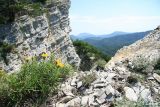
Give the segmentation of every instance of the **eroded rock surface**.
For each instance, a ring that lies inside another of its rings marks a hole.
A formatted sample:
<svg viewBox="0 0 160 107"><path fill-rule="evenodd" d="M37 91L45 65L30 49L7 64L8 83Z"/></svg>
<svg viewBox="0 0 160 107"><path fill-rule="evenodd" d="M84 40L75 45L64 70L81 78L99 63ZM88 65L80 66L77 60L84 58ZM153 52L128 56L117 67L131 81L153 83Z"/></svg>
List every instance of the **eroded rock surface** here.
<svg viewBox="0 0 160 107"><path fill-rule="evenodd" d="M76 53L69 35L71 29L69 25L69 14L70 0L56 0L58 1L47 5L48 11L48 12L42 14L42 15L34 17L31 17L27 15L21 16L18 18L16 18L15 22L12 23L7 25L2 25L0 28L1 35L0 36L0 41L5 42L7 43L15 46L14 50L10 53L8 53L6 57L8 61L8 64L5 64L2 59L1 64L1 68L2 66L5 71L11 72L19 70L20 67L24 61L26 57L31 57L38 56L43 52L45 52L49 54L54 53L56 59L57 58L61 58L64 63L68 63L73 65L78 68L80 61L80 60L77 54Z"/></svg>
<svg viewBox="0 0 160 107"><path fill-rule="evenodd" d="M125 79L124 75L119 74L119 73L108 71L100 71L102 72L94 71L87 71L89 72L84 72L74 73L74 75L70 78L66 80L66 82L60 85L59 93L55 96L57 97L51 97L51 99L55 98L55 99L52 103L52 100L49 104L51 105L43 104L47 107L97 107L95 106L102 107L108 107L110 106L117 101L122 101L125 99L129 100L134 102L143 101L146 103L159 101L158 97L160 93L158 93L160 90L160 85L154 80L156 82L157 86L156 92L153 92L152 89L142 82L137 82L137 83L133 85L128 83L127 79ZM84 82L83 77L89 75L93 75L97 77L96 78L93 82L90 83L89 87L86 87ZM82 82L82 85L77 84ZM111 77L110 75L114 75L113 74L115 75ZM101 74L105 74L106 75L101 75ZM155 85L154 88L156 88ZM60 94L60 93L64 93L62 94Z"/></svg>

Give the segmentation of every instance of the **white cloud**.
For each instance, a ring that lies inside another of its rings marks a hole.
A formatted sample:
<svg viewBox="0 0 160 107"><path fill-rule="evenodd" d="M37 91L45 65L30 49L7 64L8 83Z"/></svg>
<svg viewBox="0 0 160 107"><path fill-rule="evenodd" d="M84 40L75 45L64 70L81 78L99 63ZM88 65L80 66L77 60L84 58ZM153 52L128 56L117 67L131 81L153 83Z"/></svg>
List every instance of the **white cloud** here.
<svg viewBox="0 0 160 107"><path fill-rule="evenodd" d="M111 17L107 18L103 17L85 16L72 15L70 16L71 20L71 26L73 30L73 33L80 33L84 32L104 34L102 33L108 33L119 30L132 32L137 31L142 31L152 29L160 24L160 16L134 16L116 17Z"/></svg>
<svg viewBox="0 0 160 107"><path fill-rule="evenodd" d="M71 17L71 21L76 22L77 22L94 23L92 24L99 23L97 24L102 23L133 23L139 21L149 21L160 20L160 16L145 16L147 17L143 16L133 16L119 17L102 18L98 17L90 16L72 16L71 14L70 19Z"/></svg>

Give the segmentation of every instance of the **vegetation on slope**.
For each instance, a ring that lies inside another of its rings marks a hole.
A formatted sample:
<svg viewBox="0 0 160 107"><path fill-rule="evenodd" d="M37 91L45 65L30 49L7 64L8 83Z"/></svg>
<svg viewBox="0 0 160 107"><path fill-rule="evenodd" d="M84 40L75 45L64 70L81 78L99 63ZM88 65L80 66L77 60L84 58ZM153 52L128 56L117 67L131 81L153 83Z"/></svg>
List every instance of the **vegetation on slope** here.
<svg viewBox="0 0 160 107"><path fill-rule="evenodd" d="M3 60L7 65L8 63L8 61L6 57L8 53L9 53L14 49L14 45L10 45L4 42L0 42L0 61Z"/></svg>
<svg viewBox="0 0 160 107"><path fill-rule="evenodd" d="M13 22L16 16L17 14L17 16L26 14L31 15L38 15L43 12L42 5L48 0L0 0L0 24L5 24L9 22Z"/></svg>
<svg viewBox="0 0 160 107"><path fill-rule="evenodd" d="M154 67L156 73L160 75L160 59L159 59Z"/></svg>
<svg viewBox="0 0 160 107"><path fill-rule="evenodd" d="M113 56L117 51L118 50L124 46L127 46L131 44L140 39L141 39L147 35L150 31L146 31L146 32L133 33L129 34L120 35L108 38L102 39L98 39L98 37L96 38L88 38L84 40L82 40L94 46L99 49L106 54Z"/></svg>
<svg viewBox="0 0 160 107"><path fill-rule="evenodd" d="M38 62L35 60L29 62L23 65L23 66L20 71L20 72L9 75L4 72L5 71L0 71L0 99L1 107L8 107L19 106L21 107L27 104L27 105L30 104L30 106L37 106L50 95L52 94L56 94L58 88L56 87L58 86L60 82L64 81L67 77L73 70L70 66L64 65L66 66L57 66L57 63L53 63L53 59L52 58L48 61Z"/></svg>
<svg viewBox="0 0 160 107"><path fill-rule="evenodd" d="M103 66L110 60L110 56L104 54L98 50L94 47L85 42L84 42L77 40L73 42L74 47L75 46L77 53L81 59L81 63L80 68L82 70L90 70L95 64L101 67L105 67Z"/></svg>

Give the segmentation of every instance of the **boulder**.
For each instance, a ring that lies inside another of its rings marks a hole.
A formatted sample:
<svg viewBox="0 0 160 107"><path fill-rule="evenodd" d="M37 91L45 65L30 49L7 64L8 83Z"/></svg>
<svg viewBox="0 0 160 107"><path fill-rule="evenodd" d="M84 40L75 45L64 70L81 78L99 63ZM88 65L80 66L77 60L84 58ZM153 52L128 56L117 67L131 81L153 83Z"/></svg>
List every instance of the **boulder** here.
<svg viewBox="0 0 160 107"><path fill-rule="evenodd" d="M75 88L71 86L67 83L66 83L62 85L61 88L61 89L66 96L74 96L72 92L72 90L76 89Z"/></svg>
<svg viewBox="0 0 160 107"><path fill-rule="evenodd" d="M77 88L79 88L83 85L82 81L78 81L80 82L77 82Z"/></svg>
<svg viewBox="0 0 160 107"><path fill-rule="evenodd" d="M106 94L108 94L112 93L114 95L116 90L109 84L110 85L107 85L106 89L105 87Z"/></svg>
<svg viewBox="0 0 160 107"><path fill-rule="evenodd" d="M61 103L57 103L56 106L57 107L66 107L66 104Z"/></svg>
<svg viewBox="0 0 160 107"><path fill-rule="evenodd" d="M128 87L124 87L125 95L125 97L131 101L137 101L138 100L138 96L137 95L132 88Z"/></svg>
<svg viewBox="0 0 160 107"><path fill-rule="evenodd" d="M94 88L102 88L106 87L106 84L104 83L100 83L98 84L94 84Z"/></svg>
<svg viewBox="0 0 160 107"><path fill-rule="evenodd" d="M106 100L109 101L113 101L114 100L113 97L114 95L111 93L110 93L106 95Z"/></svg>
<svg viewBox="0 0 160 107"><path fill-rule="evenodd" d="M99 89L94 89L94 90L93 96L100 97L104 92L105 94L105 90Z"/></svg>
<svg viewBox="0 0 160 107"><path fill-rule="evenodd" d="M85 107L88 105L89 101L89 96L84 96L80 99L83 99L81 101L81 105Z"/></svg>
<svg viewBox="0 0 160 107"><path fill-rule="evenodd" d="M102 83L106 83L106 80L103 78L99 78L92 83L93 84L97 84Z"/></svg>
<svg viewBox="0 0 160 107"><path fill-rule="evenodd" d="M77 98L75 98L71 100L68 102L67 103L65 107L80 107L81 105L81 100L78 96Z"/></svg>
<svg viewBox="0 0 160 107"><path fill-rule="evenodd" d="M90 94L89 97L88 102L89 106L93 105L95 102L95 98L94 94Z"/></svg>
<svg viewBox="0 0 160 107"><path fill-rule="evenodd" d="M106 100L106 96L105 92L103 93L97 98L96 97L96 101L99 103L97 104L101 104L105 102Z"/></svg>
<svg viewBox="0 0 160 107"><path fill-rule="evenodd" d="M160 76L156 73L154 73L153 76L156 80L156 81L160 83Z"/></svg>
<svg viewBox="0 0 160 107"><path fill-rule="evenodd" d="M78 80L75 78L73 78L70 84L72 86L76 86L78 84L76 84Z"/></svg>
<svg viewBox="0 0 160 107"><path fill-rule="evenodd" d="M89 87L91 88L85 90L84 94L86 95L94 93L93 86Z"/></svg>
<svg viewBox="0 0 160 107"><path fill-rule="evenodd" d="M58 102L62 103L66 103L73 99L73 97L71 96L68 96L64 97Z"/></svg>
<svg viewBox="0 0 160 107"><path fill-rule="evenodd" d="M151 91L148 89L144 89L140 94L142 99L145 101L151 101L152 99L151 95Z"/></svg>

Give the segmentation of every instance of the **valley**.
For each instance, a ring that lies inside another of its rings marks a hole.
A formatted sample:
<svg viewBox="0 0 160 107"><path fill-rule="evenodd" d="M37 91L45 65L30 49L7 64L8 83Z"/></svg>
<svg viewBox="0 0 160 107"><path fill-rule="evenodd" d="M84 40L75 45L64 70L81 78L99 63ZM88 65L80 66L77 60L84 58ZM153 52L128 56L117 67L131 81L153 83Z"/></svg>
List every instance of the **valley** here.
<svg viewBox="0 0 160 107"><path fill-rule="evenodd" d="M88 43L92 45L101 51L105 54L112 56L118 51L116 50L118 50L124 46L127 46L133 43L138 40L142 39L143 38L148 34L150 34L148 33L152 31L147 31L145 32L138 32L134 33L118 32L113 32L112 34L104 35L94 35L86 33L83 33L83 35L79 34L81 35L73 36L72 34L71 38L73 41L78 40L80 40Z"/></svg>

